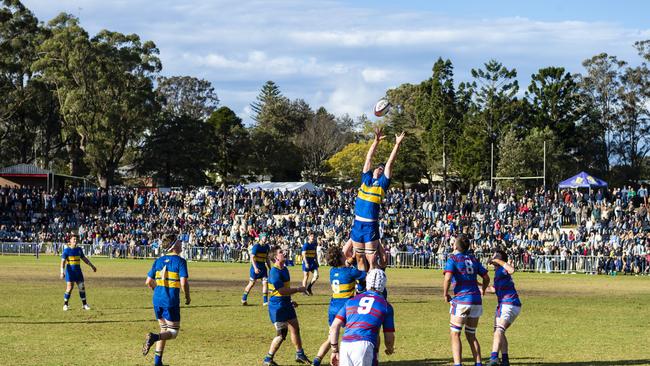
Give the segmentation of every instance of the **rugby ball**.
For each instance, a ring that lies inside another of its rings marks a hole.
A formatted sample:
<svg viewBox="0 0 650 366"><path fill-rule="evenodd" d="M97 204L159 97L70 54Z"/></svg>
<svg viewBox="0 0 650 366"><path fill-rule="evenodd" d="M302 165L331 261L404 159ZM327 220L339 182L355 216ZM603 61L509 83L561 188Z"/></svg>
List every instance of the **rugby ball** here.
<svg viewBox="0 0 650 366"><path fill-rule="evenodd" d="M385 98L382 98L375 104L374 111L375 116L380 117L384 116L385 115L389 112L391 105Z"/></svg>

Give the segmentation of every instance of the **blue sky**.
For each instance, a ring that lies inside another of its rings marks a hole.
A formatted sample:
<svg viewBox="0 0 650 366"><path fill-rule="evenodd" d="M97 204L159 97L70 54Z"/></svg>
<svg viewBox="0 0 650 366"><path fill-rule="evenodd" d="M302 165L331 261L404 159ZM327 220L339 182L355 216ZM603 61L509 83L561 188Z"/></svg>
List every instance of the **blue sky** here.
<svg viewBox="0 0 650 366"><path fill-rule="evenodd" d="M635 41L650 39L650 2L641 0L620 2L571 0L505 1L373 1L259 0L255 1L139 0L22 0L45 23L61 11L79 15L82 25L93 35L101 29L138 34L144 40L153 40L160 49L164 75L189 75L212 81L223 105L230 107L246 121L250 121L249 106L266 80L274 80L287 97L304 99L315 109L321 106L338 115L345 113L355 116L371 112L373 104L388 89L404 83L418 83L430 76L431 66L438 57L449 58L454 64L456 81L470 80L470 70L493 58L509 67L517 69L522 89L527 86L531 74L545 66L562 66L573 72L582 72L581 61L601 52L606 52L634 64L641 62L632 46Z"/></svg>

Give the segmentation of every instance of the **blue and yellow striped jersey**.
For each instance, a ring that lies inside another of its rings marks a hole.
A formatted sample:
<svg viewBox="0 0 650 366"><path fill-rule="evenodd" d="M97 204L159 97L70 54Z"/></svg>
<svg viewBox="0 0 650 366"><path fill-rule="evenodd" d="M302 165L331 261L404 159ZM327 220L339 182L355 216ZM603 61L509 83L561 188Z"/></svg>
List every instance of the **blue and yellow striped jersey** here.
<svg viewBox="0 0 650 366"><path fill-rule="evenodd" d="M263 244L257 243L251 248L251 253L253 257L255 262L259 265L266 265L267 259L267 257L270 251L270 246L267 244Z"/></svg>
<svg viewBox="0 0 650 366"><path fill-rule="evenodd" d="M268 287L270 299L269 300L271 304L289 304L291 301L291 295L281 295L278 290L284 287L290 287L290 274L288 268L285 266L284 268L280 268L276 265L273 265L271 268L268 280Z"/></svg>
<svg viewBox="0 0 650 366"><path fill-rule="evenodd" d="M82 258L86 257L85 256L81 247L75 247L73 248L69 247L65 247L62 253L61 258L67 261L66 266L66 271L80 271L81 269L80 263Z"/></svg>
<svg viewBox="0 0 650 366"><path fill-rule="evenodd" d="M307 242L305 242L302 247L302 252L305 252L304 257L308 260L312 261L316 259L317 255L317 243L315 242L311 243Z"/></svg>
<svg viewBox="0 0 650 366"><path fill-rule="evenodd" d="M332 290L332 300L337 299L348 299L354 296L355 292L356 281L365 278L366 273L359 270L353 267L334 267L330 269L330 282Z"/></svg>
<svg viewBox="0 0 650 366"><path fill-rule="evenodd" d="M180 306L180 291L181 287L180 278L188 278L187 263L185 259L175 254L168 254L157 259L153 264L151 269L148 274L148 277L155 279L157 287L154 289L153 300L153 305L161 307L176 307Z"/></svg>
<svg viewBox="0 0 650 366"><path fill-rule="evenodd" d="M361 185L359 189L355 204L355 215L363 218L375 221L379 220L379 209L390 183L390 179L383 174L377 179L373 178L372 170L362 174L361 181Z"/></svg>

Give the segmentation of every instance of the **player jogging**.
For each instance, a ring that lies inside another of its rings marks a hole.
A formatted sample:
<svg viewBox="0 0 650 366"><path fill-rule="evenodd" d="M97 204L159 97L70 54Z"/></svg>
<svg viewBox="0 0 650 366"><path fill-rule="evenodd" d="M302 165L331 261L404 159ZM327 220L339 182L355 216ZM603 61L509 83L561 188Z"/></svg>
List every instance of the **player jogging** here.
<svg viewBox="0 0 650 366"><path fill-rule="evenodd" d="M63 311L69 311L69 299L75 283L77 283L82 304L82 308L85 310L91 310L90 306L87 304L84 277L81 269L80 262L83 261L92 268L93 272L96 272L96 268L88 259L84 254L82 248L77 246L77 240L76 236L72 235L68 245L63 251L61 257L60 274L60 278L66 280L66 289L64 295L64 300Z"/></svg>
<svg viewBox="0 0 650 366"><path fill-rule="evenodd" d="M506 336L506 331L519 315L522 305L513 281L511 276L515 271L514 267L507 263L508 259L507 254L502 250L497 250L490 262L495 268L494 286L488 289L489 292L495 292L498 300L498 304L495 315L493 346L489 366L509 366L508 343ZM501 352L501 363L499 363L499 352Z"/></svg>
<svg viewBox="0 0 650 366"><path fill-rule="evenodd" d="M190 289L188 280L187 261L179 256L182 251L182 242L174 235L170 235L163 238L162 246L166 253L154 262L145 283L149 288L153 289L153 303L155 315L160 327L160 333L148 333L142 349L143 356L147 354L154 343L156 344L154 366L163 366L162 359L166 341L176 338L180 330L180 294L181 288L185 296L185 305L189 305L191 301L190 296Z"/></svg>
<svg viewBox="0 0 650 366"><path fill-rule="evenodd" d="M301 253L302 259L302 267L303 275L302 286L306 288L306 293L313 296L312 287L315 284L319 277L319 273L318 269L319 267L316 254L317 248L317 241L314 233L310 233L308 236L308 240L303 244ZM310 273L313 273L313 278L308 284Z"/></svg>
<svg viewBox="0 0 650 366"><path fill-rule="evenodd" d="M462 347L460 335L464 325L465 327L465 334L470 346L476 366L481 366L480 346L476 336L476 331L482 311L482 296L489 285L490 279L486 269L469 251L470 246L468 238L461 234L455 241L455 252L447 260L444 271L443 294L444 300L451 303L450 314L450 326L451 344L454 366L462 365ZM478 288L477 276L483 277L482 290ZM454 295L453 299L448 293L451 283L454 288Z"/></svg>
<svg viewBox="0 0 650 366"><path fill-rule="evenodd" d="M353 241L354 252L357 262L357 266L359 270L375 269L376 253L379 241L379 209L389 185L392 172L392 166L405 133L403 132L399 135L395 135L396 142L386 163L380 163L372 170L372 159L379 143L384 138L381 128L376 128L374 139L366 156L362 172L361 183L355 203L355 217L349 238Z"/></svg>
<svg viewBox="0 0 650 366"><path fill-rule="evenodd" d="M331 364L335 366L372 366L377 363L378 343L378 331L383 327L385 343L385 352L388 356L394 352L394 315L392 306L381 296L387 281L384 271L377 269L369 270L366 278L367 290L351 299L341 308L331 326L329 339L332 350L331 359ZM338 346L339 331L343 325L345 328L341 343L340 350Z"/></svg>
<svg viewBox="0 0 650 366"><path fill-rule="evenodd" d="M331 326L336 315L349 299L355 296L355 290L356 280L365 280L365 272L362 272L351 266L346 266L345 258L340 247L333 246L328 249L326 256L327 264L332 267L330 270L330 282L332 290L332 295L329 306L328 317L328 325ZM328 338L320 347L317 355L313 360L312 365L319 366L323 358L330 349L330 342Z"/></svg>
<svg viewBox="0 0 650 366"><path fill-rule="evenodd" d="M259 241L252 246L250 259L251 265L249 273L249 282L245 288L241 301L242 305L248 305L247 300L248 295L258 279L262 279L262 284L263 304L264 306L268 305L268 274L267 267L271 269L271 264L268 256L270 249L270 247L267 242L267 237L266 233L261 233L259 236Z"/></svg>
<svg viewBox="0 0 650 366"><path fill-rule="evenodd" d="M269 282L270 296L268 308L271 322L275 326L276 334L271 343L269 351L263 361L263 365L268 366L278 365L273 358L289 332L291 333L291 339L296 348L296 356L295 361L304 364L310 364L310 360L306 356L302 347L299 325L295 308L297 304L291 300L291 295L296 293L305 291L304 287L290 288L290 276L288 268L285 266L286 256L286 252L277 245L270 252L273 258L274 264L271 268L269 276Z"/></svg>

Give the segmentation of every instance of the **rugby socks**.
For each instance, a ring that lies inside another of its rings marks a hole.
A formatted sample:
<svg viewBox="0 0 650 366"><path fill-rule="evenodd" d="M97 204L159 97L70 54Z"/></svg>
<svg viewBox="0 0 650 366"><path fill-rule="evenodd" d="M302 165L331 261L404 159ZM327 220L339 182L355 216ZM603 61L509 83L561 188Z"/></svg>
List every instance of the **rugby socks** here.
<svg viewBox="0 0 650 366"><path fill-rule="evenodd" d="M498 360L498 352L491 352L490 360L493 361Z"/></svg>
<svg viewBox="0 0 650 366"><path fill-rule="evenodd" d="M160 340L160 334L156 333L151 333L151 334L150 338L152 343L154 343Z"/></svg>
<svg viewBox="0 0 650 366"><path fill-rule="evenodd" d="M269 353L265 356L264 362L271 362L273 359L273 354Z"/></svg>
<svg viewBox="0 0 650 366"><path fill-rule="evenodd" d="M70 296L70 293L69 292L65 292L64 295L64 305L68 305L69 300Z"/></svg>
<svg viewBox="0 0 650 366"><path fill-rule="evenodd" d="M163 351L159 351L157 350L155 351L154 362L154 366L163 366L162 358L163 356Z"/></svg>
<svg viewBox="0 0 650 366"><path fill-rule="evenodd" d="M249 292L244 292L242 297L242 301L247 301L248 293Z"/></svg>
<svg viewBox="0 0 650 366"><path fill-rule="evenodd" d="M509 366L509 357L507 353L502 353L502 365L505 366Z"/></svg>
<svg viewBox="0 0 650 366"><path fill-rule="evenodd" d="M462 366L462 364L454 364L454 366Z"/></svg>
<svg viewBox="0 0 650 366"><path fill-rule="evenodd" d="M268 301L268 294L264 293L266 294L263 294L263 303L267 303Z"/></svg>
<svg viewBox="0 0 650 366"><path fill-rule="evenodd" d="M312 362L312 365L315 366L319 366L321 365L321 361L319 357L315 357Z"/></svg>
<svg viewBox="0 0 650 366"><path fill-rule="evenodd" d="M477 362L479 363L475 363L475 366L483 366L481 362Z"/></svg>
<svg viewBox="0 0 650 366"><path fill-rule="evenodd" d="M83 305L87 305L86 296L86 295L85 291L80 291L79 294Z"/></svg>

